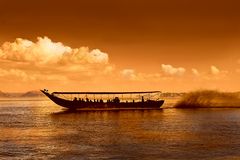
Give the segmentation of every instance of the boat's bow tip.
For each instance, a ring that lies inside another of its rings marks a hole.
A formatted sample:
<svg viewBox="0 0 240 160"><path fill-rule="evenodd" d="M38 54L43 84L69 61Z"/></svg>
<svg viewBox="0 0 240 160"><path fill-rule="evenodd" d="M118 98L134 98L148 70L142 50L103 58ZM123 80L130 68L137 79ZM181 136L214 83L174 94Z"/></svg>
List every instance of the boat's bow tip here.
<svg viewBox="0 0 240 160"><path fill-rule="evenodd" d="M43 94L48 95L49 94L47 89L40 89L40 90Z"/></svg>

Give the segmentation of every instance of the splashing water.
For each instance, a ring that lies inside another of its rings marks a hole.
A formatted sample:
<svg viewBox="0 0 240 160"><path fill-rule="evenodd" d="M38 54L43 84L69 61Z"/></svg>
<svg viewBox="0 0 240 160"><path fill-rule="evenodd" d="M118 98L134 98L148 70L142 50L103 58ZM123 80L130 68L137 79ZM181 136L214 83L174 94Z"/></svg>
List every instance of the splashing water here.
<svg viewBox="0 0 240 160"><path fill-rule="evenodd" d="M240 92L231 93L215 91L213 90L201 90L197 91L194 91L186 94L180 101L176 103L175 107L180 108L190 108L209 107L240 107Z"/></svg>

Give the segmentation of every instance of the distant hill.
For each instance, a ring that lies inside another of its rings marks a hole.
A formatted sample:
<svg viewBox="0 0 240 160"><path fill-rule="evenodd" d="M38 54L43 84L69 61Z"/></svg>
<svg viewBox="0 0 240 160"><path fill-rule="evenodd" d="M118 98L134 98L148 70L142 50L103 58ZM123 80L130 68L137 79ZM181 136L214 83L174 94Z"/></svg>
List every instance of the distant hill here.
<svg viewBox="0 0 240 160"><path fill-rule="evenodd" d="M29 91L27 92L22 94L20 97L43 97L44 95L39 91Z"/></svg>
<svg viewBox="0 0 240 160"><path fill-rule="evenodd" d="M187 93L181 93L183 92L180 93L168 92L165 92L161 93L161 96L164 97L173 97L171 98L176 97L181 97L185 95Z"/></svg>
<svg viewBox="0 0 240 160"><path fill-rule="evenodd" d="M3 98L7 97L10 97L10 95L1 91L0 92L0 97L5 97Z"/></svg>

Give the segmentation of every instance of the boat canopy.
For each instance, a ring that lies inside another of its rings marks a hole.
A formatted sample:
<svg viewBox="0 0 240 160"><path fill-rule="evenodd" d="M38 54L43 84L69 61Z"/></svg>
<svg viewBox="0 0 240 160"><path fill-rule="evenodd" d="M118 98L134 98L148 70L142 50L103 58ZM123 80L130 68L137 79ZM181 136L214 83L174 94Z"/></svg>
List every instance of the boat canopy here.
<svg viewBox="0 0 240 160"><path fill-rule="evenodd" d="M146 94L157 93L161 93L161 91L147 91L143 92L54 92L51 94L95 94L93 95L98 94Z"/></svg>

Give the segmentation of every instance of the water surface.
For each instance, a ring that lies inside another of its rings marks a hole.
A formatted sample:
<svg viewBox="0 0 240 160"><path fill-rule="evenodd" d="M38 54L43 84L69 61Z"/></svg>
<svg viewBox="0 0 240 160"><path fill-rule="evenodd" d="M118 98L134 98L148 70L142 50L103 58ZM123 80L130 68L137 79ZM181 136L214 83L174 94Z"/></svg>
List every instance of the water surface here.
<svg viewBox="0 0 240 160"><path fill-rule="evenodd" d="M74 113L63 111L61 108L46 100L0 100L0 159L165 159L169 160L202 159L240 159L240 109L236 108L213 109L209 108L197 109L179 109L167 108L162 110L128 111L83 111Z"/></svg>

